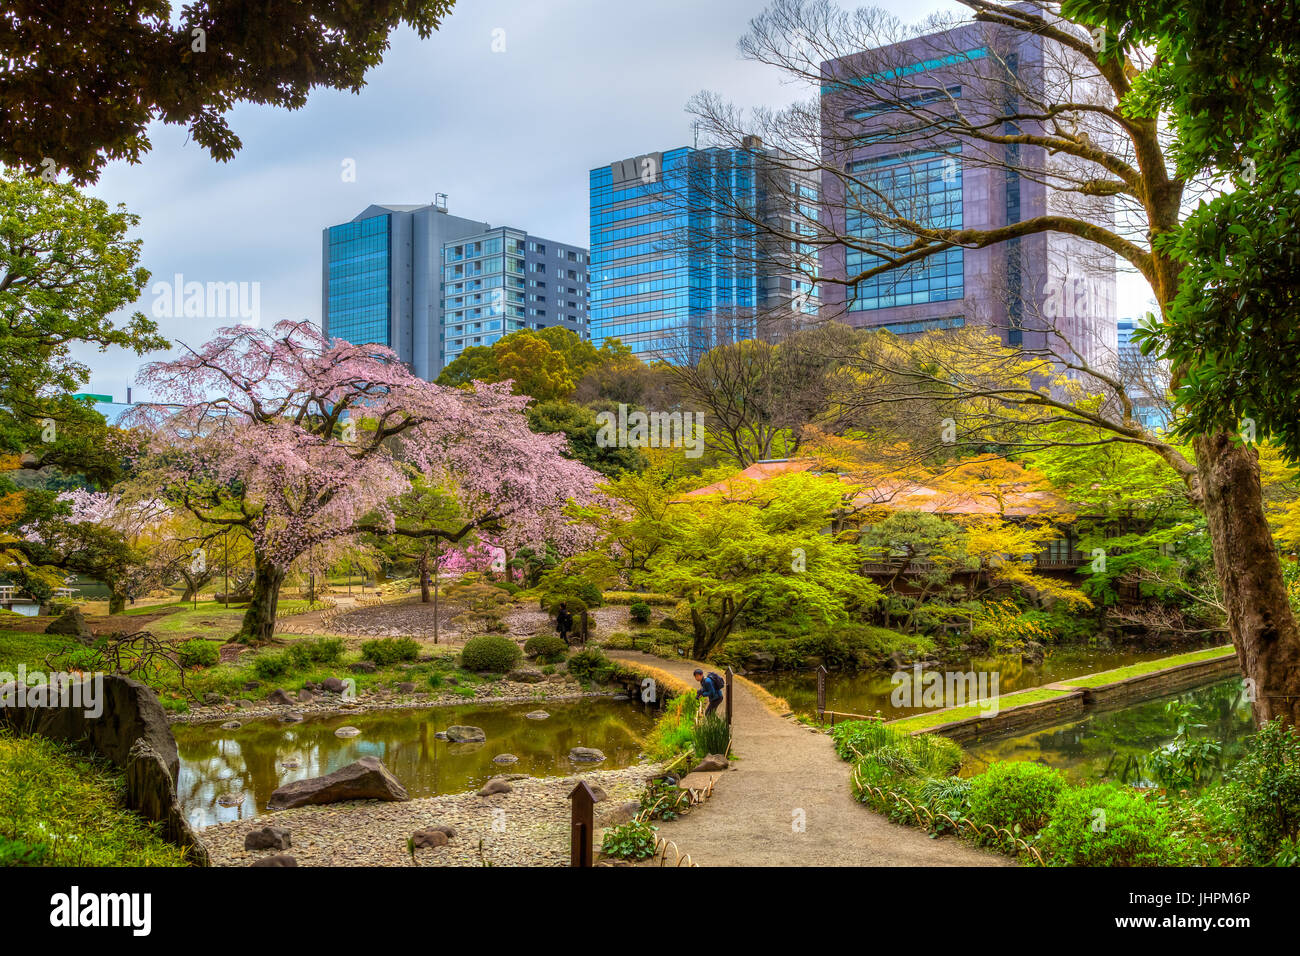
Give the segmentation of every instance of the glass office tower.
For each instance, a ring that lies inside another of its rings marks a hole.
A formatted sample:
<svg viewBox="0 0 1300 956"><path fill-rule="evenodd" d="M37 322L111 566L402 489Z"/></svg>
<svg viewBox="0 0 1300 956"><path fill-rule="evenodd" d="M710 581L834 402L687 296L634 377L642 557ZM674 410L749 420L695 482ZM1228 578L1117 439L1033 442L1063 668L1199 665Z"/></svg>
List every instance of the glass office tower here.
<svg viewBox="0 0 1300 956"><path fill-rule="evenodd" d="M528 235L525 231L450 215L443 199L427 205L371 205L349 222L325 228L322 237L322 328L327 336L359 344L376 343L390 347L419 377L432 380L467 347L490 344L511 331L559 325L587 338L587 249Z"/></svg>
<svg viewBox="0 0 1300 956"><path fill-rule="evenodd" d="M595 345L616 337L645 360L693 361L718 342L756 337L779 317L788 326L791 313L814 315L817 309L809 284L790 266L789 257L775 247L756 223L780 215L778 194L786 195L790 173L780 173L759 141L748 141L741 149L681 147L625 159L590 171L591 289L591 338ZM815 187L811 179L796 186L815 203ZM779 174L784 185L780 190L771 188Z"/></svg>
<svg viewBox="0 0 1300 956"><path fill-rule="evenodd" d="M327 297L324 314L328 317L328 334L351 342L393 345L390 330L390 219L386 214L330 227L327 231L326 272Z"/></svg>

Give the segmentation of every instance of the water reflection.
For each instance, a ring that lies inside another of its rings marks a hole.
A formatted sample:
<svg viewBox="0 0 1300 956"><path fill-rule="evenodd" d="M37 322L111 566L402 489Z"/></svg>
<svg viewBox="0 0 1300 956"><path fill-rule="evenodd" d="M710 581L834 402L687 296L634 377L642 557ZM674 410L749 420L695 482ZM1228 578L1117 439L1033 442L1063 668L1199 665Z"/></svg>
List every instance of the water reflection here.
<svg viewBox="0 0 1300 956"><path fill-rule="evenodd" d="M1166 703L1175 699L1188 704L1191 723L1205 725L1190 731L1190 737L1214 739L1221 743L1220 772L1231 767L1244 751L1245 739L1254 729L1242 678L1236 677L1168 697L1152 700L1118 710L1093 714L1081 720L1012 738L969 745L963 776L978 773L994 760L1030 760L1061 769L1073 781L1085 784L1107 780L1145 786L1154 786L1143 765L1144 759L1151 751L1172 741L1176 732L1175 720L1166 710Z"/></svg>
<svg viewBox="0 0 1300 956"><path fill-rule="evenodd" d="M570 764L567 755L572 747L595 747L607 756L598 769L613 769L634 764L641 753L641 741L655 719L638 704L613 702L605 698L509 705L471 705L414 710L397 710L319 717L288 725L274 721L250 721L238 729L224 730L217 725L174 725L181 761L178 797L192 826L201 827L262 813L273 791L287 782L327 774L368 754L380 758L415 798L477 788L492 775L505 772L545 776L561 775L593 766ZM484 728L487 743L455 744L434 736L455 723ZM333 731L348 725L362 730L359 736L340 739ZM503 765L492 762L494 757L505 752L517 756L518 762ZM542 708L551 715L547 720L528 719L524 715ZM235 805L219 805L222 797Z"/></svg>
<svg viewBox="0 0 1300 956"><path fill-rule="evenodd" d="M1105 649L1072 646L1052 649L1040 664L1023 663L1020 656L972 658L960 663L943 664L942 670L997 673L999 680L999 691L1003 694L1181 653L1196 647L1157 650ZM850 673L831 672L826 679L826 708L840 712L872 715L879 712L887 721L930 710L922 706L894 706L890 699L893 688L891 671L879 670ZM795 711L810 714L816 713L816 675L811 672L753 673L747 675L778 696L784 697Z"/></svg>

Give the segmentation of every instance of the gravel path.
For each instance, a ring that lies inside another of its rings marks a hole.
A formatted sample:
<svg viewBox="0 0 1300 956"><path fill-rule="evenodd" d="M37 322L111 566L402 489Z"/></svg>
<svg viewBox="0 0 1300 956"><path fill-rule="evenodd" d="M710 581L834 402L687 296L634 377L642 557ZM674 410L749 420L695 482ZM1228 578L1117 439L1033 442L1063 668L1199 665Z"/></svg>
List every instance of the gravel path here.
<svg viewBox="0 0 1300 956"><path fill-rule="evenodd" d="M828 735L771 712L739 681L733 699L733 768L718 782L713 796L699 809L675 821L659 824L659 834L701 866L978 866L1014 865L1007 857L980 850L951 837L933 839L921 830L894 824L852 799L849 782L850 766L838 758ZM647 661L693 684L693 661L653 659L631 651L611 651L612 658Z"/></svg>
<svg viewBox="0 0 1300 956"><path fill-rule="evenodd" d="M247 866L258 858L283 852L294 857L299 866L568 866L570 851L570 806L567 798L580 778L605 789L608 799L597 805L598 811L638 798L646 778L659 772L659 764L588 773L568 777L510 779L512 793L481 797L474 792L417 799L405 802L358 801L285 810L207 828L199 834L211 853L213 866ZM291 834L291 847L287 850L244 851L245 834L268 825L287 827ZM447 846L417 850L413 863L406 842L415 830L449 824L457 833Z"/></svg>

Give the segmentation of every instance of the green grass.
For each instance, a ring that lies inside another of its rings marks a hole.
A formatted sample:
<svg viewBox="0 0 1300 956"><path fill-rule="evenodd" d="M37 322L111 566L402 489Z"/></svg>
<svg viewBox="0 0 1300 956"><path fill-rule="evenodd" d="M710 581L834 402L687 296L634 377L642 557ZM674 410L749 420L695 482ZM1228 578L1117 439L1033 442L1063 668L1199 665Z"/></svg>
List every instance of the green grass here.
<svg viewBox="0 0 1300 956"><path fill-rule="evenodd" d="M1069 687L1080 688L1093 688L1119 682L1134 677L1155 672L1179 665L1201 661L1207 661L1234 655L1234 647L1228 645L1139 663L1116 669L1067 680L1062 683Z"/></svg>
<svg viewBox="0 0 1300 956"><path fill-rule="evenodd" d="M0 630L0 671L15 672L19 664L24 664L29 669L43 669L45 655L53 653L59 653L80 646L76 639L63 635L55 635L7 630Z"/></svg>
<svg viewBox="0 0 1300 956"><path fill-rule="evenodd" d="M24 862L33 865L58 866L184 866L182 850L165 842L151 825L123 806L124 777L106 761L89 759L70 746L40 737L16 738L6 733L0 735L0 866Z"/></svg>
<svg viewBox="0 0 1300 956"><path fill-rule="evenodd" d="M906 733L928 729L952 722L979 716L987 710L979 702L948 709L921 714L888 723L890 727ZM1012 709L1068 695L1070 691L1048 688L1037 688L1001 696L998 700L999 713Z"/></svg>

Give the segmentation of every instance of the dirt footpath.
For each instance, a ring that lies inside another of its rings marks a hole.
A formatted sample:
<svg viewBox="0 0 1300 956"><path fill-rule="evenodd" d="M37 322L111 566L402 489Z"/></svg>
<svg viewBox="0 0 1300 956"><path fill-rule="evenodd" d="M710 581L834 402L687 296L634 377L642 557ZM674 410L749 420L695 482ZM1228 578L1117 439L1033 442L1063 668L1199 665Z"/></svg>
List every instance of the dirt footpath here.
<svg viewBox="0 0 1300 956"><path fill-rule="evenodd" d="M1011 866L1015 862L1000 854L984 851L951 837L933 839L922 830L894 824L852 799L849 783L850 765L837 757L829 736L769 711L749 689L737 681L733 703L733 767L718 783L713 796L704 805L679 820L658 823L659 833L702 866ZM693 684L694 662L653 659L635 652L612 651L610 657L648 661Z"/></svg>

